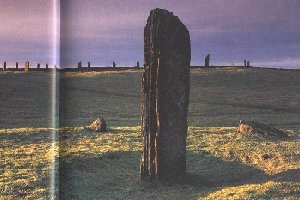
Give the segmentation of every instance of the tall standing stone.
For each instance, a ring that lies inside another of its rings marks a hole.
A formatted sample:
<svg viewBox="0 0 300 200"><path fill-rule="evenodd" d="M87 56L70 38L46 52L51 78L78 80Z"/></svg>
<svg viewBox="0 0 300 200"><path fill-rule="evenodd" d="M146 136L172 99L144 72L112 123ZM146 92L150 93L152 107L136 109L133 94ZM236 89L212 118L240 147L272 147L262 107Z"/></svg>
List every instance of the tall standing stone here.
<svg viewBox="0 0 300 200"><path fill-rule="evenodd" d="M16 62L16 68L18 71L18 62Z"/></svg>
<svg viewBox="0 0 300 200"><path fill-rule="evenodd" d="M37 68L39 71L40 67L40 63L37 64Z"/></svg>
<svg viewBox="0 0 300 200"><path fill-rule="evenodd" d="M190 66L191 52L189 32L183 23L169 11L160 9L156 9L151 11L144 29L144 59L145 63L142 80L142 118L143 140L144 145L141 160L141 177L144 179L152 178L165 179L172 179L185 174L186 168L186 148L187 120L190 86Z"/></svg>
<svg viewBox="0 0 300 200"><path fill-rule="evenodd" d="M6 69L6 62L5 60L3 67L4 72Z"/></svg>

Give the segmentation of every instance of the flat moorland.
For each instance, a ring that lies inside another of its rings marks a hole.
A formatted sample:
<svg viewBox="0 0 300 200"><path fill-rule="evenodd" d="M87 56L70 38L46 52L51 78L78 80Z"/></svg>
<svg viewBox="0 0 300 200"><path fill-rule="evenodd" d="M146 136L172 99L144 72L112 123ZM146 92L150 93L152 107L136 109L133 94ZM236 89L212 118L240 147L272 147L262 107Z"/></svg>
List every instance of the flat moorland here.
<svg viewBox="0 0 300 200"><path fill-rule="evenodd" d="M61 199L298 199L300 194L300 86L299 71L260 69L192 69L191 74L191 88L189 114L188 118L189 124L187 143L187 178L179 183L169 183L145 182L139 179L139 159L142 147L140 124L140 70L131 70L120 73L108 73L92 72L84 73L70 72L62 73L57 77L60 81L59 106L60 128L55 132L60 134L54 144L52 134L55 130L49 129L50 118L49 114L51 77L49 73L32 72L27 74L19 73L0 73L0 84L5 88L1 91L0 118L0 199L50 199L52 161L55 157L57 161L56 169L59 179L56 192ZM253 120L272 125L290 134L288 139L267 138L260 136L237 136L236 127L240 119ZM105 133L88 132L84 127L92 122L98 114L105 118L109 126L109 131Z"/></svg>

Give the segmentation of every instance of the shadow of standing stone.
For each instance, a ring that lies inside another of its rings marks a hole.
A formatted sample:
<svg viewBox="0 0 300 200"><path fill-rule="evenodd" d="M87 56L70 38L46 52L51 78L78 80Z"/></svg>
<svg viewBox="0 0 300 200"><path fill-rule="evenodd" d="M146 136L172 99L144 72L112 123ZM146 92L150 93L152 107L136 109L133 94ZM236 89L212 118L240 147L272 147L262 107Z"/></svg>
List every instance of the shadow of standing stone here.
<svg viewBox="0 0 300 200"><path fill-rule="evenodd" d="M142 79L142 121L143 139L144 145L141 160L141 179L153 179L153 178L173 180L185 174L186 168L186 146L187 124L187 116L189 100L190 84L190 67L191 51L189 31L181 21L169 11L157 8L151 11L144 30L144 58L145 64Z"/></svg>

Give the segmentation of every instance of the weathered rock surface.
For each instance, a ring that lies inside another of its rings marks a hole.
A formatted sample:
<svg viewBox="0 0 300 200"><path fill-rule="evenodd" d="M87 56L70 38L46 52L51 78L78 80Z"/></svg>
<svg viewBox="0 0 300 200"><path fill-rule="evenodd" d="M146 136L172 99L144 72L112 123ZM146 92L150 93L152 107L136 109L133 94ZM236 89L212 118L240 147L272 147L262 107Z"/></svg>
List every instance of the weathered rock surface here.
<svg viewBox="0 0 300 200"><path fill-rule="evenodd" d="M105 120L103 119L105 118L99 117L87 128L90 130L92 130L98 132L107 132L107 125Z"/></svg>
<svg viewBox="0 0 300 200"><path fill-rule="evenodd" d="M237 130L237 133L243 135L250 135L255 134L259 135L276 137L280 138L284 138L288 137L288 134L276 128L272 127L268 125L253 121L245 121L241 120L239 126Z"/></svg>
<svg viewBox="0 0 300 200"><path fill-rule="evenodd" d="M186 167L186 145L187 123L187 116L189 100L190 84L190 66L191 52L189 31L181 21L169 11L161 9L156 9L151 11L144 30L144 68L142 80L142 121L144 146L141 161L141 175L142 179L153 178L165 179L174 178L185 173Z"/></svg>

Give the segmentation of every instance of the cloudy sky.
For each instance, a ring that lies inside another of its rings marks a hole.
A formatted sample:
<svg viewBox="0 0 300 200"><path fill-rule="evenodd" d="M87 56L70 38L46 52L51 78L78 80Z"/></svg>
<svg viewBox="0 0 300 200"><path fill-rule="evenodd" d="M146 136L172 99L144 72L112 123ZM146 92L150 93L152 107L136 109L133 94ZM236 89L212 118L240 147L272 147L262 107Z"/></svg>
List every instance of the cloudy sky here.
<svg viewBox="0 0 300 200"><path fill-rule="evenodd" d="M63 0L60 4L60 52L60 67L75 66L80 60L85 64L88 60L94 65L109 66L114 60L118 65L127 66L135 65L137 60L143 63L143 30L150 10L158 7L167 9L177 15L190 31L192 51L192 65L203 65L204 58L207 53L211 53L211 63L217 65L242 64L244 59L250 60L253 65L262 66L296 68L300 68L300 0L294 0L212 0L83 0ZM55 46L53 42L55 37L54 30L54 2L59 0L0 0L0 54L1 62L6 61L13 64L17 59L21 62L29 59L32 63L39 62L54 62L53 57Z"/></svg>

